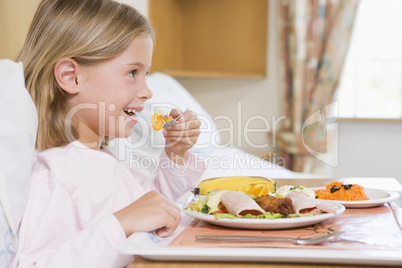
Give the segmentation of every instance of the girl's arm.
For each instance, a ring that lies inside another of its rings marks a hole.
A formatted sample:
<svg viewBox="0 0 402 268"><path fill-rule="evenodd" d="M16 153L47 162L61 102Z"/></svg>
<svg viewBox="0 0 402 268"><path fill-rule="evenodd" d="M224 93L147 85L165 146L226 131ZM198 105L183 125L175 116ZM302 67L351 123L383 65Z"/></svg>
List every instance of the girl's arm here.
<svg viewBox="0 0 402 268"><path fill-rule="evenodd" d="M162 132L166 140L165 145L165 149L162 154L156 179L154 183L155 188L171 200L175 200L185 192L195 187L200 179L201 176L205 170L205 165L203 161L187 151L194 146L197 141L200 134L200 127L201 123L195 113L191 111L188 111L184 114L178 120L179 123L169 127ZM172 109L170 115L175 118L183 113L176 109Z"/></svg>
<svg viewBox="0 0 402 268"><path fill-rule="evenodd" d="M17 254L11 267L123 267L133 261L133 256L120 255L117 250L118 246L127 237L135 232L156 230L157 235L163 237L171 234L177 227L180 221L180 214L178 208L155 191L151 191L126 207L112 214L106 216L95 223L81 230L80 225L81 220L77 220L78 213L71 202L71 198L62 187L57 187L49 196L43 188L47 186L36 182L34 186L35 193L30 200L19 232L20 238Z"/></svg>
<svg viewBox="0 0 402 268"><path fill-rule="evenodd" d="M153 188L160 192L170 200L174 201L184 193L194 188L199 183L200 179L206 168L205 164L202 159L199 158L195 155L187 151L184 155L183 160L183 166L172 162L165 152L162 153L158 168L157 175L154 182Z"/></svg>
<svg viewBox="0 0 402 268"><path fill-rule="evenodd" d="M74 206L71 197L61 184L52 185L40 180L33 179L31 186L31 192L19 232L19 243L16 255L10 267L114 267L126 265L132 261L134 257L118 254L117 247L126 237L125 233L119 222L112 213L83 228L83 219L78 215L80 208Z"/></svg>

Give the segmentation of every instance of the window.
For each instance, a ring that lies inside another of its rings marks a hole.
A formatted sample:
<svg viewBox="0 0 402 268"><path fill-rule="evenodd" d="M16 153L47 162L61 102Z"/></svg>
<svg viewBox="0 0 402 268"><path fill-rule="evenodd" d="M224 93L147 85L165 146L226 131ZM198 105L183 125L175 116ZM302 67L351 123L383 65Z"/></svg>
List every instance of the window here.
<svg viewBox="0 0 402 268"><path fill-rule="evenodd" d="M363 0L360 4L357 15L349 49L342 74L340 79L338 91L339 107L339 117L345 117L368 118L402 118L402 18L401 14L402 10L402 0Z"/></svg>

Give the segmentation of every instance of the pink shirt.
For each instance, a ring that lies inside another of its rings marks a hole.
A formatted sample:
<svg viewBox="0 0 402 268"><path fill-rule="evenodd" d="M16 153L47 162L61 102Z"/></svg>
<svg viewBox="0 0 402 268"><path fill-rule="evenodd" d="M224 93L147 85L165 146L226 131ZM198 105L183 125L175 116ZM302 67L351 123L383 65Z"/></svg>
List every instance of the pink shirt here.
<svg viewBox="0 0 402 268"><path fill-rule="evenodd" d="M150 190L155 189L173 201L181 194L195 186L205 169L204 165L190 153L186 153L185 158L188 164L187 168L175 164L169 160L166 154L161 156L161 163L155 183L149 183L140 170L129 170L108 152L92 150L76 141L64 147L50 149L37 154L32 173L32 179L29 197L19 232L19 243L16 256L10 267L124 267L134 260L132 256L118 254L117 246L126 239L124 231L113 213L128 205Z"/></svg>

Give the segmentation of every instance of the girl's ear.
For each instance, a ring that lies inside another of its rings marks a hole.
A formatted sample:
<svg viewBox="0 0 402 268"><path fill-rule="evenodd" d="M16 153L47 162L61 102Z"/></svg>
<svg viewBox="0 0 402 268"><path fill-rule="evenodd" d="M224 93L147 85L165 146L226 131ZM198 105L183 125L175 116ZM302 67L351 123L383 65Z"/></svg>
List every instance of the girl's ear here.
<svg viewBox="0 0 402 268"><path fill-rule="evenodd" d="M60 88L70 94L76 94L79 92L78 81L78 76L79 66L77 62L73 59L71 58L63 58L57 61L55 66L54 71L55 78Z"/></svg>

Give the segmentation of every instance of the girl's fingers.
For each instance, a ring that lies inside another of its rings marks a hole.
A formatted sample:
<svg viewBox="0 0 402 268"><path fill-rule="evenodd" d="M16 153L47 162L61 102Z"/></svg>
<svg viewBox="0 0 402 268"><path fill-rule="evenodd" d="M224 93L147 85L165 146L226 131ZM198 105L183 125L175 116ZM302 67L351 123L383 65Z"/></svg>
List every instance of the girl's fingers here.
<svg viewBox="0 0 402 268"><path fill-rule="evenodd" d="M192 119L197 118L197 114L190 110L189 110L181 117L183 117L187 120L185 121L188 121Z"/></svg>
<svg viewBox="0 0 402 268"><path fill-rule="evenodd" d="M180 212L180 208L168 199L164 198L164 208L167 213L177 221L180 221L181 217Z"/></svg>
<svg viewBox="0 0 402 268"><path fill-rule="evenodd" d="M193 111L189 110L181 116L177 121L181 123L192 120L198 119L197 115L193 112ZM184 112L177 109L173 109L170 113L170 115L174 118L176 118Z"/></svg>
<svg viewBox="0 0 402 268"><path fill-rule="evenodd" d="M170 208L174 209L178 212L180 213L180 208L172 202L169 200L165 198L165 203L168 208Z"/></svg>
<svg viewBox="0 0 402 268"><path fill-rule="evenodd" d="M169 215L171 220L174 222L179 223L181 219L180 209L178 210L174 209L178 207L174 206L174 207L170 207L170 209L166 210Z"/></svg>
<svg viewBox="0 0 402 268"><path fill-rule="evenodd" d="M181 113L182 115L182 111L178 110L180 109L174 108L176 109L172 109L169 114L171 116L174 118L178 117Z"/></svg>
<svg viewBox="0 0 402 268"><path fill-rule="evenodd" d="M166 236L173 232L179 224L181 219L180 208L156 191L150 191L126 207L114 213L115 216L122 226L125 232L127 237L134 232L151 231L161 229L161 236ZM163 230L165 227L165 233Z"/></svg>
<svg viewBox="0 0 402 268"><path fill-rule="evenodd" d="M178 227L172 228L167 226L156 230L156 233L158 236L163 238L168 236L174 232L174 230Z"/></svg>
<svg viewBox="0 0 402 268"><path fill-rule="evenodd" d="M166 129L168 131L184 131L188 129L199 129L201 125L201 122L198 120L192 120L190 121L183 122L176 124L175 124L171 126Z"/></svg>
<svg viewBox="0 0 402 268"><path fill-rule="evenodd" d="M167 200L165 202L165 206L164 210L166 214L164 222L165 222L165 226L156 230L156 234L161 237L165 237L169 235L177 228L179 224L181 219L180 210L176 205L171 202Z"/></svg>
<svg viewBox="0 0 402 268"><path fill-rule="evenodd" d="M167 139L179 138L192 137L199 136L200 132L200 130L198 129L191 129L193 130L179 131L168 131L165 133L164 131L164 137Z"/></svg>

